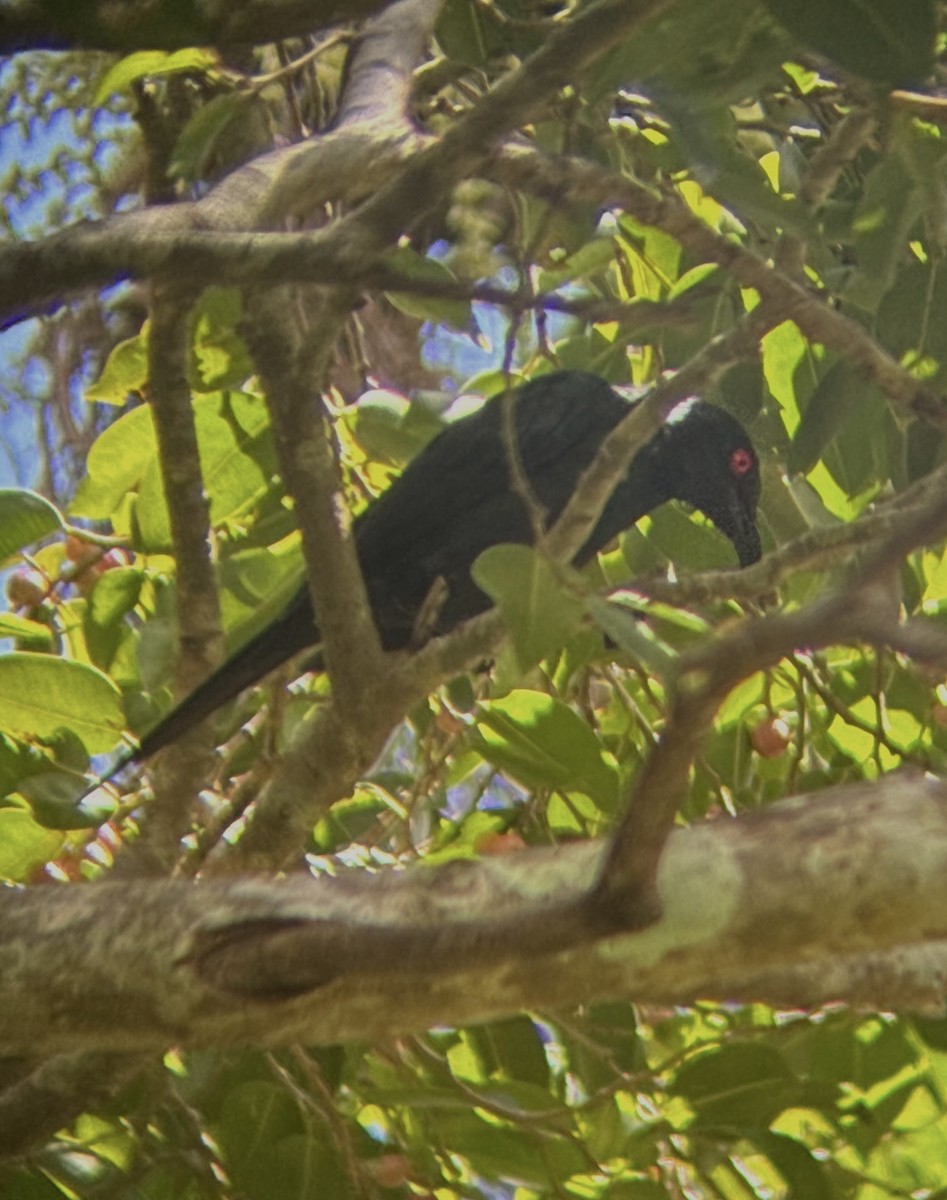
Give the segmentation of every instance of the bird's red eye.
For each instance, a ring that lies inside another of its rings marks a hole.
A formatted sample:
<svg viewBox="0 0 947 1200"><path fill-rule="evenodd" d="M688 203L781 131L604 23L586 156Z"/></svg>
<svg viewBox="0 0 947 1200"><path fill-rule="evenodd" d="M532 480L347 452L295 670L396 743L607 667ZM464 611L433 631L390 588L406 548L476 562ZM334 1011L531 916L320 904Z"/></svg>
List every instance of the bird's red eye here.
<svg viewBox="0 0 947 1200"><path fill-rule="evenodd" d="M734 475L741 477L750 472L754 466L754 461L752 453L747 448L740 448L733 450L730 456L730 468Z"/></svg>

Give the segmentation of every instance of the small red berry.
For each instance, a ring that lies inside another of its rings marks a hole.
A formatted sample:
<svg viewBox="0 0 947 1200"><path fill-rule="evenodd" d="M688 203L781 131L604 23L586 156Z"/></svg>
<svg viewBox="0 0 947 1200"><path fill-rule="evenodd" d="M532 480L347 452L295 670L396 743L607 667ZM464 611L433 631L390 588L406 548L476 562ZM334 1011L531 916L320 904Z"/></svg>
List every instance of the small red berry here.
<svg viewBox="0 0 947 1200"><path fill-rule="evenodd" d="M406 1183L410 1177L410 1161L405 1155L397 1154L387 1154L372 1161L371 1168L372 1173L377 1183L383 1188L395 1188L400 1187Z"/></svg>
<svg viewBox="0 0 947 1200"><path fill-rule="evenodd" d="M492 832L484 835L477 843L477 851L484 856L498 856L520 852L526 848L527 844L519 834L514 832Z"/></svg>
<svg viewBox="0 0 947 1200"><path fill-rule="evenodd" d="M755 751L763 757L768 758L777 758L784 754L791 742L791 732L786 722L780 718L768 717L753 728L750 734L751 742Z"/></svg>
<svg viewBox="0 0 947 1200"><path fill-rule="evenodd" d="M66 537L65 550L66 558L78 565L91 562L99 556L100 552L99 547L78 537L72 533Z"/></svg>
<svg viewBox="0 0 947 1200"><path fill-rule="evenodd" d="M18 569L9 579L6 588L7 599L12 608L33 608L43 603L49 592L49 581L41 572L34 568Z"/></svg>

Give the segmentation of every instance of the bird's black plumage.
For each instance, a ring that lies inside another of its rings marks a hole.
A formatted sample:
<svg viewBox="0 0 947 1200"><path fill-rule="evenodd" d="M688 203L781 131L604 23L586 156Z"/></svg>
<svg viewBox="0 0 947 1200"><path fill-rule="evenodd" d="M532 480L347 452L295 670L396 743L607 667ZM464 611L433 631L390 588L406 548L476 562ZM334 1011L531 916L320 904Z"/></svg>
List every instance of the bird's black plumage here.
<svg viewBox="0 0 947 1200"><path fill-rule="evenodd" d="M501 404L493 399L479 411L448 426L409 465L391 487L367 508L354 524L357 551L382 644L389 651L409 646L420 609L438 578L447 584L447 594L430 633L443 634L490 606L490 600L471 580L470 567L481 552L498 543L532 543L534 527L521 497L511 486ZM619 533L666 500L683 500L703 512L732 541L742 566L760 558L760 542L755 520L760 485L756 454L742 426L721 409L693 400L675 410L663 428L636 456L575 561L581 565ZM628 404L598 376L563 370L537 379L518 390L514 411L518 452L526 478L550 525L558 518L604 439L628 411ZM282 614L225 663L149 733L126 762L153 754L280 664L319 640L307 586L302 586Z"/></svg>

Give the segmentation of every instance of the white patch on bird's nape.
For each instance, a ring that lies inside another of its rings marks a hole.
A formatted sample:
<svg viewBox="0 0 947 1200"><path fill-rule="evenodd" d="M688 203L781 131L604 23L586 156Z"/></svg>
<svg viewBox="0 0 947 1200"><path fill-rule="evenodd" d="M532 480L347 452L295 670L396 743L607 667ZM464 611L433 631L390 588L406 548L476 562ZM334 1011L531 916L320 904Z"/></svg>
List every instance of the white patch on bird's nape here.
<svg viewBox="0 0 947 1200"><path fill-rule="evenodd" d="M670 411L666 417L665 424L671 426L680 424L685 420L699 403L698 397L690 397L675 405Z"/></svg>
<svg viewBox="0 0 947 1200"><path fill-rule="evenodd" d="M612 390L623 399L632 404L637 403L650 390L651 385L642 386L640 385L617 385L612 385Z"/></svg>

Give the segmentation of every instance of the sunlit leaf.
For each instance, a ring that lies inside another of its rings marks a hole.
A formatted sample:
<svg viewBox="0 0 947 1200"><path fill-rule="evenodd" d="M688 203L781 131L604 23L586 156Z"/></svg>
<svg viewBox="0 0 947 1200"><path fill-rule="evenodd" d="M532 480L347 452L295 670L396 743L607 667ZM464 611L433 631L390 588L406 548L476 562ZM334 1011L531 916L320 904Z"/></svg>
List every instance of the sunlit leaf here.
<svg viewBox="0 0 947 1200"><path fill-rule="evenodd" d="M33 870L54 857L59 851L63 841L62 835L44 828L26 810L9 808L0 810L0 878L16 882L26 882Z"/></svg>
<svg viewBox="0 0 947 1200"><path fill-rule="evenodd" d="M530 787L559 788L584 792L612 803L615 799L619 778L614 766L608 761L603 747L589 726L569 707L553 697L526 690L515 690L501 700L483 702L478 709L477 724L486 758Z"/></svg>
<svg viewBox="0 0 947 1200"><path fill-rule="evenodd" d="M16 554L62 528L63 520L58 508L37 493L26 489L2 488L0 492L0 562L10 559Z"/></svg>
<svg viewBox="0 0 947 1200"><path fill-rule="evenodd" d="M215 67L219 60L212 51L196 48L187 48L173 53L162 51L139 51L128 55L112 66L103 78L96 93L95 102L98 106L108 100L114 93L126 91L135 83L145 78L184 72L201 72Z"/></svg>
<svg viewBox="0 0 947 1200"><path fill-rule="evenodd" d="M146 326L138 335L120 342L112 349L98 378L85 389L84 395L86 400L124 407L131 396L141 395L145 386L148 372Z"/></svg>
<svg viewBox="0 0 947 1200"><path fill-rule="evenodd" d="M0 656L0 725L4 730L28 738L50 738L64 728L74 732L90 754L103 753L114 748L125 726L120 692L107 677L96 669L76 662L28 652L15 652Z"/></svg>
<svg viewBox="0 0 947 1200"><path fill-rule="evenodd" d="M145 470L155 455L156 442L150 410L143 405L125 414L101 433L90 449L86 461L86 471L70 507L71 514L91 519L108 519L125 499L128 493L137 487Z"/></svg>

